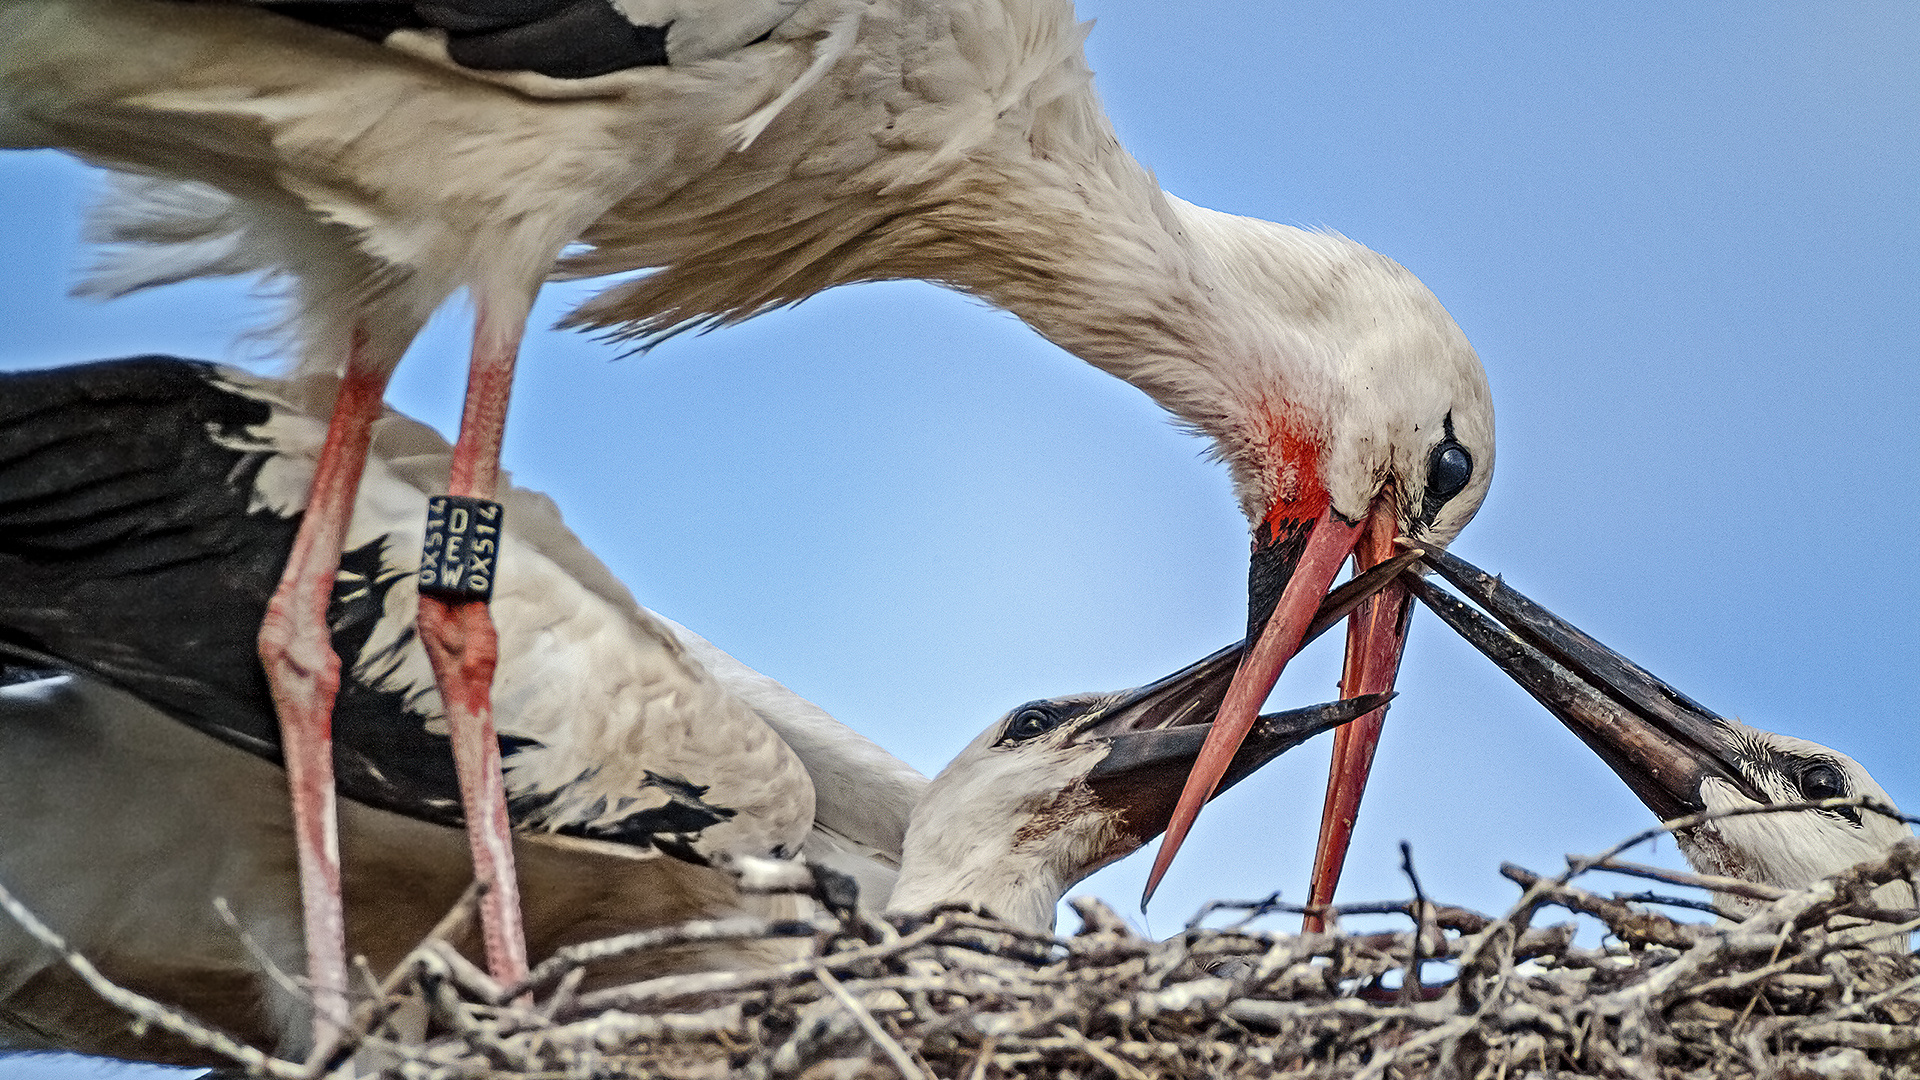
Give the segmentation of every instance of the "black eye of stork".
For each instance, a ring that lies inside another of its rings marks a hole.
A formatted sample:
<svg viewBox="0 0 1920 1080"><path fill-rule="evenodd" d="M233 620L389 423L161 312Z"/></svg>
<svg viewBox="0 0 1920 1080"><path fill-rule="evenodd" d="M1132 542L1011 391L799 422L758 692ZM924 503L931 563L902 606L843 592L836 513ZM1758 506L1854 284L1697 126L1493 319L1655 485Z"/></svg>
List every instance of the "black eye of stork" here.
<svg viewBox="0 0 1920 1080"><path fill-rule="evenodd" d="M1436 446L1430 458L1425 495L1430 503L1444 502L1460 492L1471 479L1473 468L1472 457L1462 445L1450 439Z"/></svg>
<svg viewBox="0 0 1920 1080"><path fill-rule="evenodd" d="M1022 741L1036 737L1056 728L1064 718L1064 713L1053 705L1044 703L1033 703L1016 710L1007 725L1002 741Z"/></svg>

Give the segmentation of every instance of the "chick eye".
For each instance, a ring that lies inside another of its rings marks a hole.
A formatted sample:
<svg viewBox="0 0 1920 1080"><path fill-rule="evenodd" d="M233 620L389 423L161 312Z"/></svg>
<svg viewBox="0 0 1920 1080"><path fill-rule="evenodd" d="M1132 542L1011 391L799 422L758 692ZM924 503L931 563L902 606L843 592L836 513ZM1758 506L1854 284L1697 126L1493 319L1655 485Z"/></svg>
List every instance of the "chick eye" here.
<svg viewBox="0 0 1920 1080"><path fill-rule="evenodd" d="M1825 763L1817 763L1805 769L1799 776L1799 786L1804 797L1809 801L1840 797L1848 794L1842 775L1835 766Z"/></svg>
<svg viewBox="0 0 1920 1080"><path fill-rule="evenodd" d="M1052 730L1060 724L1063 718L1057 710L1047 705L1033 704L1022 707L1016 711L1008 722L1003 741L1018 741L1032 738Z"/></svg>
<svg viewBox="0 0 1920 1080"><path fill-rule="evenodd" d="M1435 447L1430 458L1425 494L1428 504L1442 502L1459 493L1471 479L1473 468L1472 457L1465 448L1449 438Z"/></svg>

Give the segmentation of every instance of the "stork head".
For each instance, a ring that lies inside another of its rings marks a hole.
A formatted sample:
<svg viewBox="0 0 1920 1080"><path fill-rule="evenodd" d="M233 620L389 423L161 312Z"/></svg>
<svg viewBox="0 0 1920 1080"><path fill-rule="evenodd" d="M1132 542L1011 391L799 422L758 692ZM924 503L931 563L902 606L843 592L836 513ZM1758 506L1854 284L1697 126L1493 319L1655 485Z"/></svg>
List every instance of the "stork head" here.
<svg viewBox="0 0 1920 1080"><path fill-rule="evenodd" d="M1204 720L1214 712L1241 659L1238 644L1147 686L1125 691L1036 700L1011 711L981 734L936 777L910 818L899 877L889 907L907 912L953 901L974 902L1016 923L1036 929L1050 929L1058 899L1081 878L1137 849L1163 829L1183 780L1212 727ZM1259 717L1224 776L1222 790L1294 745L1380 705L1380 700L1365 698Z"/></svg>
<svg viewBox="0 0 1920 1080"><path fill-rule="evenodd" d="M1862 796L1892 810L1892 800L1856 760L1814 742L1764 731L1713 713L1489 575L1452 555L1434 552L1425 558L1448 580L1501 621L1505 629L1433 583L1418 581L1410 585L1418 597L1532 694L1600 756L1662 821L1694 814ZM1914 831L1902 819L1864 808L1835 807L1723 817L1675 832L1681 850L1698 872L1789 888L1802 887L1862 862L1879 859ZM1881 903L1897 907L1913 907L1915 893L1905 881L1881 887ZM1755 905L1753 900L1722 895L1722 906L1736 911Z"/></svg>
<svg viewBox="0 0 1920 1080"><path fill-rule="evenodd" d="M1214 346L1221 359L1183 381L1172 377L1156 396L1209 436L1232 471L1238 497L1252 527L1248 638L1252 646L1223 704L1213 735L1184 790L1147 886L1151 892L1286 663L1299 649L1312 615L1350 554L1360 572L1393 556L1399 537L1436 549L1451 541L1475 513L1488 491L1494 459L1492 406L1484 371L1460 329L1427 289L1399 264L1348 240L1175 204L1182 227L1218 257L1211 291L1228 294L1207 305L1213 314L1232 313ZM1350 626L1342 695L1390 691L1404 643L1408 597L1397 585L1357 608ZM1331 894L1373 749L1371 735L1337 751L1312 900L1325 901Z"/></svg>

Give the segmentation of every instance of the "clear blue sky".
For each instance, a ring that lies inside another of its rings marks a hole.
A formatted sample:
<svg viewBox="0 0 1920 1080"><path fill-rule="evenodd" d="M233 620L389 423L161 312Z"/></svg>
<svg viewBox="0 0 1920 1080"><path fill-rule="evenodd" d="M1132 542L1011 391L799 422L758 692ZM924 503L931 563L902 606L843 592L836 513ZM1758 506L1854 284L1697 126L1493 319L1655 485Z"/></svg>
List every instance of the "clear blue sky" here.
<svg viewBox="0 0 1920 1080"><path fill-rule="evenodd" d="M1400 260L1428 283L1466 330L1489 370L1499 416L1499 463L1490 499L1455 548L1723 713L1830 744L1859 758L1908 810L1920 809L1920 741L1910 685L1920 664L1920 567L1907 548L1920 527L1920 134L1920 10L1911 5L1212 3L1174 5L1085 0L1098 85L1123 139L1173 193L1207 206L1340 231ZM1033 697L1144 682L1236 638L1243 624L1246 533L1222 474L1139 393L1050 347L1010 317L926 285L847 288L753 322L627 359L581 335L536 332L527 345L505 457L521 482L553 493L574 526L639 595L931 772L1006 708ZM1501 860L1547 869L1649 824L1650 816L1600 762L1470 649L1420 613L1342 890L1347 900L1403 897L1396 841L1409 838L1431 895L1488 910L1512 900ZM82 254L75 224L95 179L52 155L0 155L7 330L0 365L29 366L152 351L247 360L235 337L263 311L236 285L187 286L101 307L63 299ZM1303 893L1325 772L1325 739L1296 751L1210 808L1155 903L1149 928L1168 934L1204 899ZM450 315L399 372L392 401L450 431L463 378L464 316ZM1326 641L1285 677L1275 702L1324 700L1337 677L1337 642ZM1146 873L1143 855L1094 877L1088 887L1131 911ZM0 1077L53 1075L45 1061L0 1065Z"/></svg>

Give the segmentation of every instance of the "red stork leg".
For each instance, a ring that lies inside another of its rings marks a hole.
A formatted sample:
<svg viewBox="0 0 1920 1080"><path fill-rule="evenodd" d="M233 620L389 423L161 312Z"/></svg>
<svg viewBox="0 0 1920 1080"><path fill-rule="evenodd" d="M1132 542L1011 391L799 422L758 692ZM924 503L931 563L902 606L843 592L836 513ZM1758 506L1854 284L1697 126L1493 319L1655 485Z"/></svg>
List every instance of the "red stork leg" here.
<svg viewBox="0 0 1920 1080"><path fill-rule="evenodd" d="M495 504L503 431L517 352L527 310L480 299L467 394L449 480L450 498L430 501L428 542L421 573L422 590L418 625L445 705L477 879L486 887L481 910L489 970L497 980L516 983L528 970L500 754L489 698L498 655L497 635L487 606L498 550L500 507Z"/></svg>
<svg viewBox="0 0 1920 1080"><path fill-rule="evenodd" d="M370 441L373 421L378 417L390 368L367 363L365 335L356 332L310 491L307 506L277 590L269 602L258 640L258 649L280 724L283 754L289 781L302 897L308 975L314 1002L314 1045L321 1045L343 1027L347 1019L347 979L331 741L331 714L339 682L339 661L331 647L327 610Z"/></svg>

